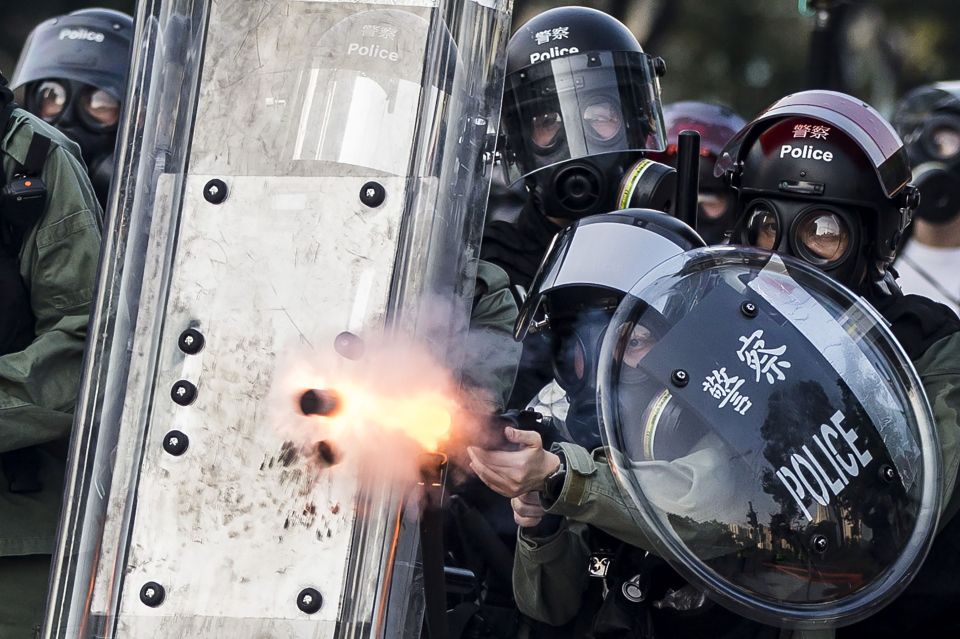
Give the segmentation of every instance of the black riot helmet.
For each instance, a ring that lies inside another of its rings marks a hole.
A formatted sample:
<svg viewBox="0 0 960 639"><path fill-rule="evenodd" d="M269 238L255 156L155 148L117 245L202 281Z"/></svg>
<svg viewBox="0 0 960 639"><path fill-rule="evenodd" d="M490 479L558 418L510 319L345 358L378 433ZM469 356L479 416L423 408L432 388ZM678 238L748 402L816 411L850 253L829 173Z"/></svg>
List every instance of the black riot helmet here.
<svg viewBox="0 0 960 639"><path fill-rule="evenodd" d="M797 257L823 270L838 281L859 292L866 293L875 282L883 281L896 253L903 232L919 199L913 186L907 154L894 128L866 103L845 94L820 90L792 94L776 102L740 132L728 145L717 164L714 174L725 177L738 192L737 219L731 243L750 245Z"/></svg>
<svg viewBox="0 0 960 639"><path fill-rule="evenodd" d="M544 12L520 27L508 43L507 72L502 116L505 139L504 161L511 183L523 178L541 213L555 218L574 219L615 209L620 184L627 166L639 159L644 150L663 150L665 146L658 77L666 71L662 59L645 54L633 34L619 21L600 11L582 7L560 7Z"/></svg>
<svg viewBox="0 0 960 639"><path fill-rule="evenodd" d="M696 131L700 135L699 188L697 230L709 244L717 244L724 240L725 234L733 227L735 210L734 204L735 193L721 178L713 176L713 167L727 143L746 125L746 121L731 109L719 104L695 101L683 101L664 105L663 111L667 135L667 147L663 153L648 153L647 157L676 168L678 157L678 142L680 133L686 130Z"/></svg>
<svg viewBox="0 0 960 639"><path fill-rule="evenodd" d="M610 318L620 302L636 281L661 262L690 249L704 246L704 242L694 230L681 221L661 212L648 209L625 209L613 213L591 216L578 220L556 236L543 260L519 315L515 330L515 338L520 341L531 331L542 331L548 335L551 347L554 377L566 393L570 404L565 425L578 442L588 448L601 444L597 422L596 385L600 349Z"/></svg>
<svg viewBox="0 0 960 639"><path fill-rule="evenodd" d="M113 172L113 156L122 103L125 97L134 27L132 18L122 12L100 8L80 10L44 21L32 31L22 51L10 87L21 92L25 108L56 127L79 145L101 205L105 202Z"/></svg>
<svg viewBox="0 0 960 639"><path fill-rule="evenodd" d="M960 80L919 87L907 94L899 103L891 121L903 139L913 170L913 180L921 195L920 204L915 213L916 217L934 224L943 224L955 219L960 212Z"/></svg>

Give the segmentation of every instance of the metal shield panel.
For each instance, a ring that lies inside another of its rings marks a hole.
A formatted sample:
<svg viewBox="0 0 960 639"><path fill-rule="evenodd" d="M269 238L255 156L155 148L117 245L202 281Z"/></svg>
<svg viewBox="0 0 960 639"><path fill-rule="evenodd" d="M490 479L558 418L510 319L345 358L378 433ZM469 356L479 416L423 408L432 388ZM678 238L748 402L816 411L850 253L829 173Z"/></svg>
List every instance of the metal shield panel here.
<svg viewBox="0 0 960 639"><path fill-rule="evenodd" d="M302 426L286 375L302 360L336 373L355 365L333 347L336 335L402 331L456 370L472 298L478 239L489 180L488 123L497 122L510 3L402 2L383 4L285 1L272 3L153 0L139 4L132 84L120 140L120 183L112 192L111 215L68 479L68 491L45 633L46 637L395 637L419 630L422 594L414 577L418 542L416 484L371 484L351 465L317 468L288 443L290 431ZM353 141L306 153L318 128ZM321 102L340 81L383 91L384 100L371 100L369 90L333 92L336 103ZM390 138L364 138L362 124L391 121ZM391 84L384 66L404 57L403 86ZM315 610L301 598L306 587L317 590L323 603ZM202 349L185 345L186 330L202 336Z"/></svg>

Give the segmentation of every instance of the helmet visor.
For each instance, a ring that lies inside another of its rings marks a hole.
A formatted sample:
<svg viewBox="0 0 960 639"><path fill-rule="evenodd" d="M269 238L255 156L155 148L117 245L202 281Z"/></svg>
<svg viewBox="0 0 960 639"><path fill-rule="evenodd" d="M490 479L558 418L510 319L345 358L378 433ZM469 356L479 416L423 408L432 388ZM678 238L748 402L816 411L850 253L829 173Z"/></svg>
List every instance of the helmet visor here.
<svg viewBox="0 0 960 639"><path fill-rule="evenodd" d="M701 156L718 155L727 143L745 126L746 122L738 115L729 109L715 104L695 102L678 102L664 106L664 115L669 142L675 142L682 131L691 130L699 132L701 140Z"/></svg>
<svg viewBox="0 0 960 639"><path fill-rule="evenodd" d="M657 78L650 55L634 52L592 52L568 56L527 67L508 76L506 80L503 121L509 145L505 162L511 182L562 161L607 153L628 151L663 150L666 146Z"/></svg>
<svg viewBox="0 0 960 639"><path fill-rule="evenodd" d="M514 335L518 341L525 337L531 324L536 318L544 297L561 289L604 289L618 296L628 291L639 278L653 267L684 250L673 241L640 223L625 224L623 217L615 214L606 214L586 218L568 227L555 237L531 285L529 293L520 310ZM598 259L604 255L617 255L617 260Z"/></svg>

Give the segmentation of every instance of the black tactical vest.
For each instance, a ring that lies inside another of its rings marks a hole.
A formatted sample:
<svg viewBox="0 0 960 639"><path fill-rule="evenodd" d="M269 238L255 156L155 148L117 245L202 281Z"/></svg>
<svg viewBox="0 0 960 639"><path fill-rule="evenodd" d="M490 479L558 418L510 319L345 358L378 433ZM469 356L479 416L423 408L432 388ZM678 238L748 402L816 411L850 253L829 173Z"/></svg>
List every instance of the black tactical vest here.
<svg viewBox="0 0 960 639"><path fill-rule="evenodd" d="M34 320L31 309L29 294L20 275L19 260L22 238L21 233L15 233L9 226L8 217L17 213L8 209L13 208L6 199L0 199L0 226L7 227L0 230L0 302L0 355L23 350L34 338ZM0 138L5 137L11 123L13 109L12 96L5 87L0 87ZM0 191L6 186L9 177L0 169Z"/></svg>
<svg viewBox="0 0 960 639"><path fill-rule="evenodd" d="M5 153L0 155L0 356L24 350L33 340L35 335L35 319L32 312L28 290L20 274L20 253L24 237L36 222L37 213L36 186L40 187L42 199L38 205L41 211L45 197L45 188L41 179L27 186L33 201L24 203L23 189L11 189L11 178L16 179L15 175L7 175L2 166ZM37 451L33 448L4 452L0 457L0 468L7 481L5 488L12 493L31 493L42 489L37 474ZM0 140L6 137L12 122L12 115L15 107L12 94L6 87L6 80L0 74ZM40 140L39 144L31 143L28 165L39 167L24 173L21 168L16 170L20 178L42 171L50 141L35 135L33 140Z"/></svg>

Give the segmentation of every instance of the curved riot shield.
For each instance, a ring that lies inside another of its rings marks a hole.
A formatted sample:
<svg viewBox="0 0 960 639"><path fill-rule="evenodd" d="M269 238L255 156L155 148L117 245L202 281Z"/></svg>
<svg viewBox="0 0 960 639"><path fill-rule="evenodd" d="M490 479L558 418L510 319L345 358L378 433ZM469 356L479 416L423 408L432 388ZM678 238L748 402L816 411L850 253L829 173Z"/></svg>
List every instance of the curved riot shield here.
<svg viewBox="0 0 960 639"><path fill-rule="evenodd" d="M759 621L782 626L812 627L848 624L875 611L903 589L917 569L930 544L939 511L939 447L931 415L914 368L876 312L819 271L769 253L729 247L695 250L667 261L639 281L615 313L604 342L600 378L603 430L620 487L637 505L643 526L660 554L691 581L727 607Z"/></svg>
<svg viewBox="0 0 960 639"><path fill-rule="evenodd" d="M297 455L277 416L294 412L296 386L284 387L284 360L328 362L328 377L355 367L354 338L397 330L426 345L447 368L456 370L469 314L489 173L483 163L489 123L498 121L510 0L413 0L383 5L352 1L212 2L208 0L148 0L138 3L132 77L118 147L118 168L72 450L63 522L53 572L45 637L398 637L420 632L422 590L415 581L418 525L405 507L415 485L372 486L344 465L326 468Z"/></svg>

